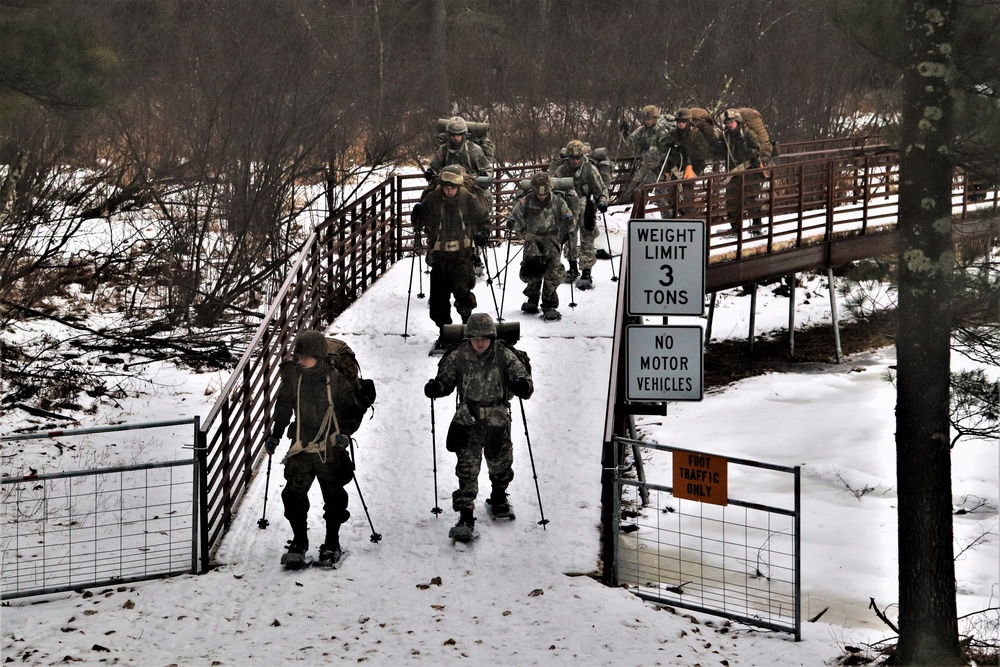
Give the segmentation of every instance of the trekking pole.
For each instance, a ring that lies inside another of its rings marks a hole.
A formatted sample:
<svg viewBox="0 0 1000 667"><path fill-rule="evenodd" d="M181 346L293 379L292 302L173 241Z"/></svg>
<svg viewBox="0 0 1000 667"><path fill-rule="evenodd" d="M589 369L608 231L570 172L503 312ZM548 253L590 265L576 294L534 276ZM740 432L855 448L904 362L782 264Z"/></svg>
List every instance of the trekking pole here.
<svg viewBox="0 0 1000 667"><path fill-rule="evenodd" d="M262 516L258 521L258 527L261 529L265 529L269 526L269 522L266 516L266 512L270 474L271 470L272 455L268 454L268 463L266 471L265 492Z"/></svg>
<svg viewBox="0 0 1000 667"><path fill-rule="evenodd" d="M414 271L414 267L416 259L416 254L415 252L411 260L411 266L407 294L408 294L405 314L404 327L404 332L401 336L405 338L408 337L408 318L410 306L410 299L412 291L412 280Z"/></svg>
<svg viewBox="0 0 1000 667"><path fill-rule="evenodd" d="M498 322L500 319L500 308L497 302L495 292L493 285L493 278L490 274L488 266L488 256L485 246L482 250L482 256L487 283L490 288L497 316Z"/></svg>
<svg viewBox="0 0 1000 667"><path fill-rule="evenodd" d="M523 400L519 396L519 399L524 427L524 431L528 448L529 454L536 491L541 519L538 524L543 526L543 530L545 530L545 525L550 522L544 516L544 512L542 508L542 504L538 482L538 478L533 458L530 440L528 432L526 417L524 409Z"/></svg>
<svg viewBox="0 0 1000 667"><path fill-rule="evenodd" d="M374 528L370 515L358 482L355 464L355 474L353 475L356 488L370 527L372 532L370 537L370 541L377 544L382 538L381 534L377 533ZM350 444L350 457L353 464L355 458L354 455L354 451L353 438L349 438Z"/></svg>
<svg viewBox="0 0 1000 667"><path fill-rule="evenodd" d="M571 299L569 305L571 308L575 308L578 304L575 302L574 289L574 281L572 280L569 282L571 294Z"/></svg>
<svg viewBox="0 0 1000 667"><path fill-rule="evenodd" d="M417 256L418 268L418 283L419 285L418 298L422 299L425 298L425 293L423 292L422 279L423 272L422 263L422 258L418 252Z"/></svg>
<svg viewBox="0 0 1000 667"><path fill-rule="evenodd" d="M435 498L434 502L434 506L431 511L435 516L440 515L443 511L438 505L437 468L436 447L434 399L431 399L431 421L432 443L433 467L434 493Z"/></svg>
<svg viewBox="0 0 1000 667"><path fill-rule="evenodd" d="M510 257L510 252L511 240L509 230L506 236L507 251L506 252L506 258L503 271L504 271L504 277L502 283L501 300L500 305L501 313L504 305L506 289L508 281L508 271L511 258ZM498 321L503 321L502 317L498 315ZM499 267L498 269L498 276L499 274Z"/></svg>
<svg viewBox="0 0 1000 667"><path fill-rule="evenodd" d="M613 262L613 256L611 250L610 238L607 223L606 216L606 212L602 212L602 216L604 224L606 238L608 246L608 252L610 260L611 260L612 282L617 282L618 278L616 275Z"/></svg>

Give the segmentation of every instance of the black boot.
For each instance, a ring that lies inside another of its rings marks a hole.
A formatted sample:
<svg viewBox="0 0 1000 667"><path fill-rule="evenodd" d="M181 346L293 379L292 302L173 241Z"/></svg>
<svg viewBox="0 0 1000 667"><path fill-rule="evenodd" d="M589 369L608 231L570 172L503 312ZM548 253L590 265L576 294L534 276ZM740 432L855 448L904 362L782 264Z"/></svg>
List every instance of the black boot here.
<svg viewBox="0 0 1000 667"><path fill-rule="evenodd" d="M569 263L569 268L566 273L565 282L570 284L580 276L580 272L578 268L578 262L572 259Z"/></svg>
<svg viewBox="0 0 1000 667"><path fill-rule="evenodd" d="M576 283L576 288L582 290L589 290L593 288L593 283L590 269L584 269Z"/></svg>
<svg viewBox="0 0 1000 667"><path fill-rule="evenodd" d="M460 542L466 542L470 541L475 537L474 528L476 520L472 509L462 509L460 512L460 517L456 525L449 530L449 537Z"/></svg>
<svg viewBox="0 0 1000 667"><path fill-rule="evenodd" d="M522 304L521 309L523 313L530 314L536 314L539 312L538 301L537 297L533 299L530 298Z"/></svg>

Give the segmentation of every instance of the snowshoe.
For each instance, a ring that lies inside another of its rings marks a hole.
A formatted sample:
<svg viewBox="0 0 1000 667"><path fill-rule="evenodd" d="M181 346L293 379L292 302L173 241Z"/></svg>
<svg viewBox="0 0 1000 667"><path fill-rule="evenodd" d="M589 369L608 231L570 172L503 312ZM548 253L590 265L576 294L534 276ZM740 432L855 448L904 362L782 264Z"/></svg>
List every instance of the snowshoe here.
<svg viewBox="0 0 1000 667"><path fill-rule="evenodd" d="M539 313L539 307L537 301L527 300L521 307L521 311L527 314L533 315Z"/></svg>
<svg viewBox="0 0 1000 667"><path fill-rule="evenodd" d="M546 309L543 315L543 320L549 322L557 321L561 320L562 316L560 312L555 308Z"/></svg>
<svg viewBox="0 0 1000 667"><path fill-rule="evenodd" d="M456 525L449 530L449 537L455 541L465 543L472 541L477 535L475 531L475 519L472 514L472 510L462 510L461 517Z"/></svg>
<svg viewBox="0 0 1000 667"><path fill-rule="evenodd" d="M603 248L600 248L595 251L595 258L602 260L609 260L613 258L609 251Z"/></svg>
<svg viewBox="0 0 1000 667"><path fill-rule="evenodd" d="M307 553L308 545L303 545L292 540L287 543L286 549L286 553L281 556L280 562L286 569L293 570L301 569L308 567L312 564L312 559Z"/></svg>
<svg viewBox="0 0 1000 667"><path fill-rule="evenodd" d="M446 346L441 338L438 338L432 347L429 352L429 356L440 356L444 354L446 350Z"/></svg>
<svg viewBox="0 0 1000 667"><path fill-rule="evenodd" d="M515 516L514 512L505 496L501 499L495 499L492 497L486 500L487 509L490 515L494 520L503 519L514 520Z"/></svg>
<svg viewBox="0 0 1000 667"><path fill-rule="evenodd" d="M318 559L313 563L317 566L334 569L344 560L345 553L339 545L329 546L325 544L320 547Z"/></svg>
<svg viewBox="0 0 1000 667"><path fill-rule="evenodd" d="M576 288L584 291L593 289L593 282L590 270L589 269L585 269L575 284Z"/></svg>

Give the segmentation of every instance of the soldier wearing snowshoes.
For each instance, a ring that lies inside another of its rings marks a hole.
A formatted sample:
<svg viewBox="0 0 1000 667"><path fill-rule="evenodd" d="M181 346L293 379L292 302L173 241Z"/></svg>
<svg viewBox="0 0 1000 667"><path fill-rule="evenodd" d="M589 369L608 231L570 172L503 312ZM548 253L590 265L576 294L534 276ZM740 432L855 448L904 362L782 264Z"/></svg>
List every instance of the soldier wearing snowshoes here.
<svg viewBox="0 0 1000 667"><path fill-rule="evenodd" d="M320 564L335 564L342 554L339 533L340 527L350 516L346 486L353 479L354 465L348 452L351 434L359 427L363 417L354 386L328 363L326 339L321 331L305 330L296 337L294 357L283 362L280 371L281 381L274 409L272 434L265 443L267 454L274 455L286 428L292 443L283 460L286 485L281 494L285 515L294 533L281 562L289 567L300 567L308 563L307 553L309 546L307 526L310 505L308 494L314 480L318 480L324 502L325 539L319 550Z"/></svg>
<svg viewBox="0 0 1000 667"><path fill-rule="evenodd" d="M761 222L760 207L753 205L762 188L763 175L759 172L744 174L749 169L755 169L761 166L760 158L761 152L753 135L746 130L742 114L736 109L727 109L724 113L722 119L724 126L718 157L724 161L726 171L732 174L726 185L726 191L732 231L738 234L742 228L741 210L752 218L751 235L759 235Z"/></svg>
<svg viewBox="0 0 1000 667"><path fill-rule="evenodd" d="M486 461L492 488L489 502L493 515L510 515L506 491L513 478L513 449L510 432L511 425L510 406L511 395L527 400L533 394L533 382L529 368L516 351L497 339L496 325L487 313L473 313L465 328L467 337L440 360L436 377L425 383L424 394L432 399L446 396L457 389L459 404L448 431L446 448L457 455L456 473L459 487L452 495L453 508L460 516L458 523L449 533L454 539L466 541L472 538L476 519L474 510L478 491L478 478L484 456Z"/></svg>
<svg viewBox="0 0 1000 667"><path fill-rule="evenodd" d="M553 193L550 177L545 173L541 172L534 175L530 182L530 192L519 198L508 218L508 225L525 243L518 277L526 284L523 294L528 298L520 309L527 314L538 314L540 297L544 320L555 321L561 319L557 289L564 280L566 271L561 261L562 250L575 227L572 210L562 197Z"/></svg>
<svg viewBox="0 0 1000 667"><path fill-rule="evenodd" d="M632 178L615 201L619 203L629 203L636 188L648 184L668 180L671 172L679 162L680 158L677 151L672 133L675 127L673 114L661 114L660 108L654 105L647 105L640 110L642 122L633 132L628 133L628 125L624 123L621 128L637 159L637 165Z"/></svg>
<svg viewBox="0 0 1000 667"><path fill-rule="evenodd" d="M482 147L468 137L468 124L461 116L453 116L446 125L447 141L438 146L430 165L428 174L430 178L441 173L444 167L451 165L461 165L471 176L491 176L493 166Z"/></svg>
<svg viewBox="0 0 1000 667"><path fill-rule="evenodd" d="M572 177L579 210L574 210L575 222L566 247L566 254L570 266L566 279L567 283L576 280L576 288L587 291L593 287L591 271L596 261L595 241L599 234L596 218L597 211L606 212L608 205L608 188L597 167L589 158L586 146L582 141L574 139L568 143L563 152L564 157L549 172L556 178Z"/></svg>
<svg viewBox="0 0 1000 667"><path fill-rule="evenodd" d="M419 238L424 231L427 237L426 264L431 267L429 303L430 317L438 327L452 323L451 308L451 296L464 324L477 304L473 289L476 281L473 260L479 248L487 246L490 227L488 197L484 191L467 178L464 169L457 165L449 165L442 170L439 184L421 200L420 216L414 219L414 233Z"/></svg>

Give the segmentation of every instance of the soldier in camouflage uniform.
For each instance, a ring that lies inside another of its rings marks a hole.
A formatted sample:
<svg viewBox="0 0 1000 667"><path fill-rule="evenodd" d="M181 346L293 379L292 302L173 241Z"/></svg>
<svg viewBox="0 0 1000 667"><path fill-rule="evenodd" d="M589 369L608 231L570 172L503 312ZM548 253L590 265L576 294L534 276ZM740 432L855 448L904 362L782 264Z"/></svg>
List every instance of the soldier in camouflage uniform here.
<svg viewBox="0 0 1000 667"><path fill-rule="evenodd" d="M468 138L468 125L462 117L454 116L449 121L447 128L448 141L438 147L431 162L429 170L432 176L439 175L444 167L451 165L461 165L471 176L491 176L493 166L480 146Z"/></svg>
<svg viewBox="0 0 1000 667"><path fill-rule="evenodd" d="M318 331L306 330L297 337L294 349L295 357L284 361L280 369L281 381L275 405L272 434L264 445L269 455L273 455L285 430L293 442L283 460L286 485L281 495L284 507L284 515L292 528L293 538L287 544L288 553L304 556L308 549L307 517L310 506L308 492L314 480L318 480L324 501L325 540L319 551L320 563L335 563L341 555L339 528L350 516L348 509L348 495L344 487L353 479L354 465L347 451L351 435L360 426L363 416L353 385L328 363L325 335ZM295 422L288 425L294 415Z"/></svg>
<svg viewBox="0 0 1000 667"><path fill-rule="evenodd" d="M473 290L475 283L473 260L478 247L486 247L490 225L486 192L471 182L466 181L464 170L459 165L448 165L440 174L440 184L427 194L420 203L420 214L414 221L414 232L418 237L426 230L428 243L426 261L431 268L429 301L430 317L439 327L452 323L450 298L454 294L454 304L464 324L477 304Z"/></svg>
<svg viewBox="0 0 1000 667"><path fill-rule="evenodd" d="M639 161L632 179L616 200L619 203L629 203L636 188L646 184L659 182L670 179L669 175L679 162L679 158L672 133L674 129L674 115L662 114L656 105L647 105L641 109L642 124L626 137Z"/></svg>
<svg viewBox="0 0 1000 667"><path fill-rule="evenodd" d="M595 240L599 234L595 211L606 212L608 205L608 188L597 167L590 159L585 144L579 140L572 140L566 146L564 152L565 157L549 171L556 178L572 177L576 196L570 202L575 218L575 229L571 231L566 250L566 255L570 265L566 280L570 282L577 279L576 288L586 290L593 288L591 270L596 262ZM576 201L576 209L572 206Z"/></svg>
<svg viewBox="0 0 1000 667"><path fill-rule="evenodd" d="M501 514L509 511L506 491L513 478L513 449L510 432L511 425L510 404L511 394L526 400L533 393L533 383L529 369L517 354L496 338L496 325L487 313L473 313L466 327L467 337L440 360L437 376L425 385L425 395L433 399L447 396L457 388L459 404L450 426L447 438L447 449L457 454L456 474L459 488L452 495L453 509L460 513L458 527L473 528L475 521L474 511L482 460L485 456L491 483L490 504L494 513Z"/></svg>
<svg viewBox="0 0 1000 667"><path fill-rule="evenodd" d="M753 135L746 130L741 112L735 109L727 109L723 115L724 130L718 152L718 157L723 160L727 171L733 174L726 185L727 205L732 209L729 216L732 232L739 234L743 224L737 212L742 204L745 213L753 217L750 232L751 237L759 235L761 222L759 206L749 205L756 200L762 188L763 175L759 172L744 174L746 170L760 168L760 149Z"/></svg>
<svg viewBox="0 0 1000 667"><path fill-rule="evenodd" d="M565 268L561 261L562 248L568 241L575 227L573 214L569 206L562 198L552 192L550 176L541 172L534 175L530 181L531 193L519 198L508 218L508 225L524 242L523 256L518 277L527 284L523 294L528 298L521 308L524 313L534 314L538 312L540 295L545 321L561 320L557 288L565 279Z"/></svg>

